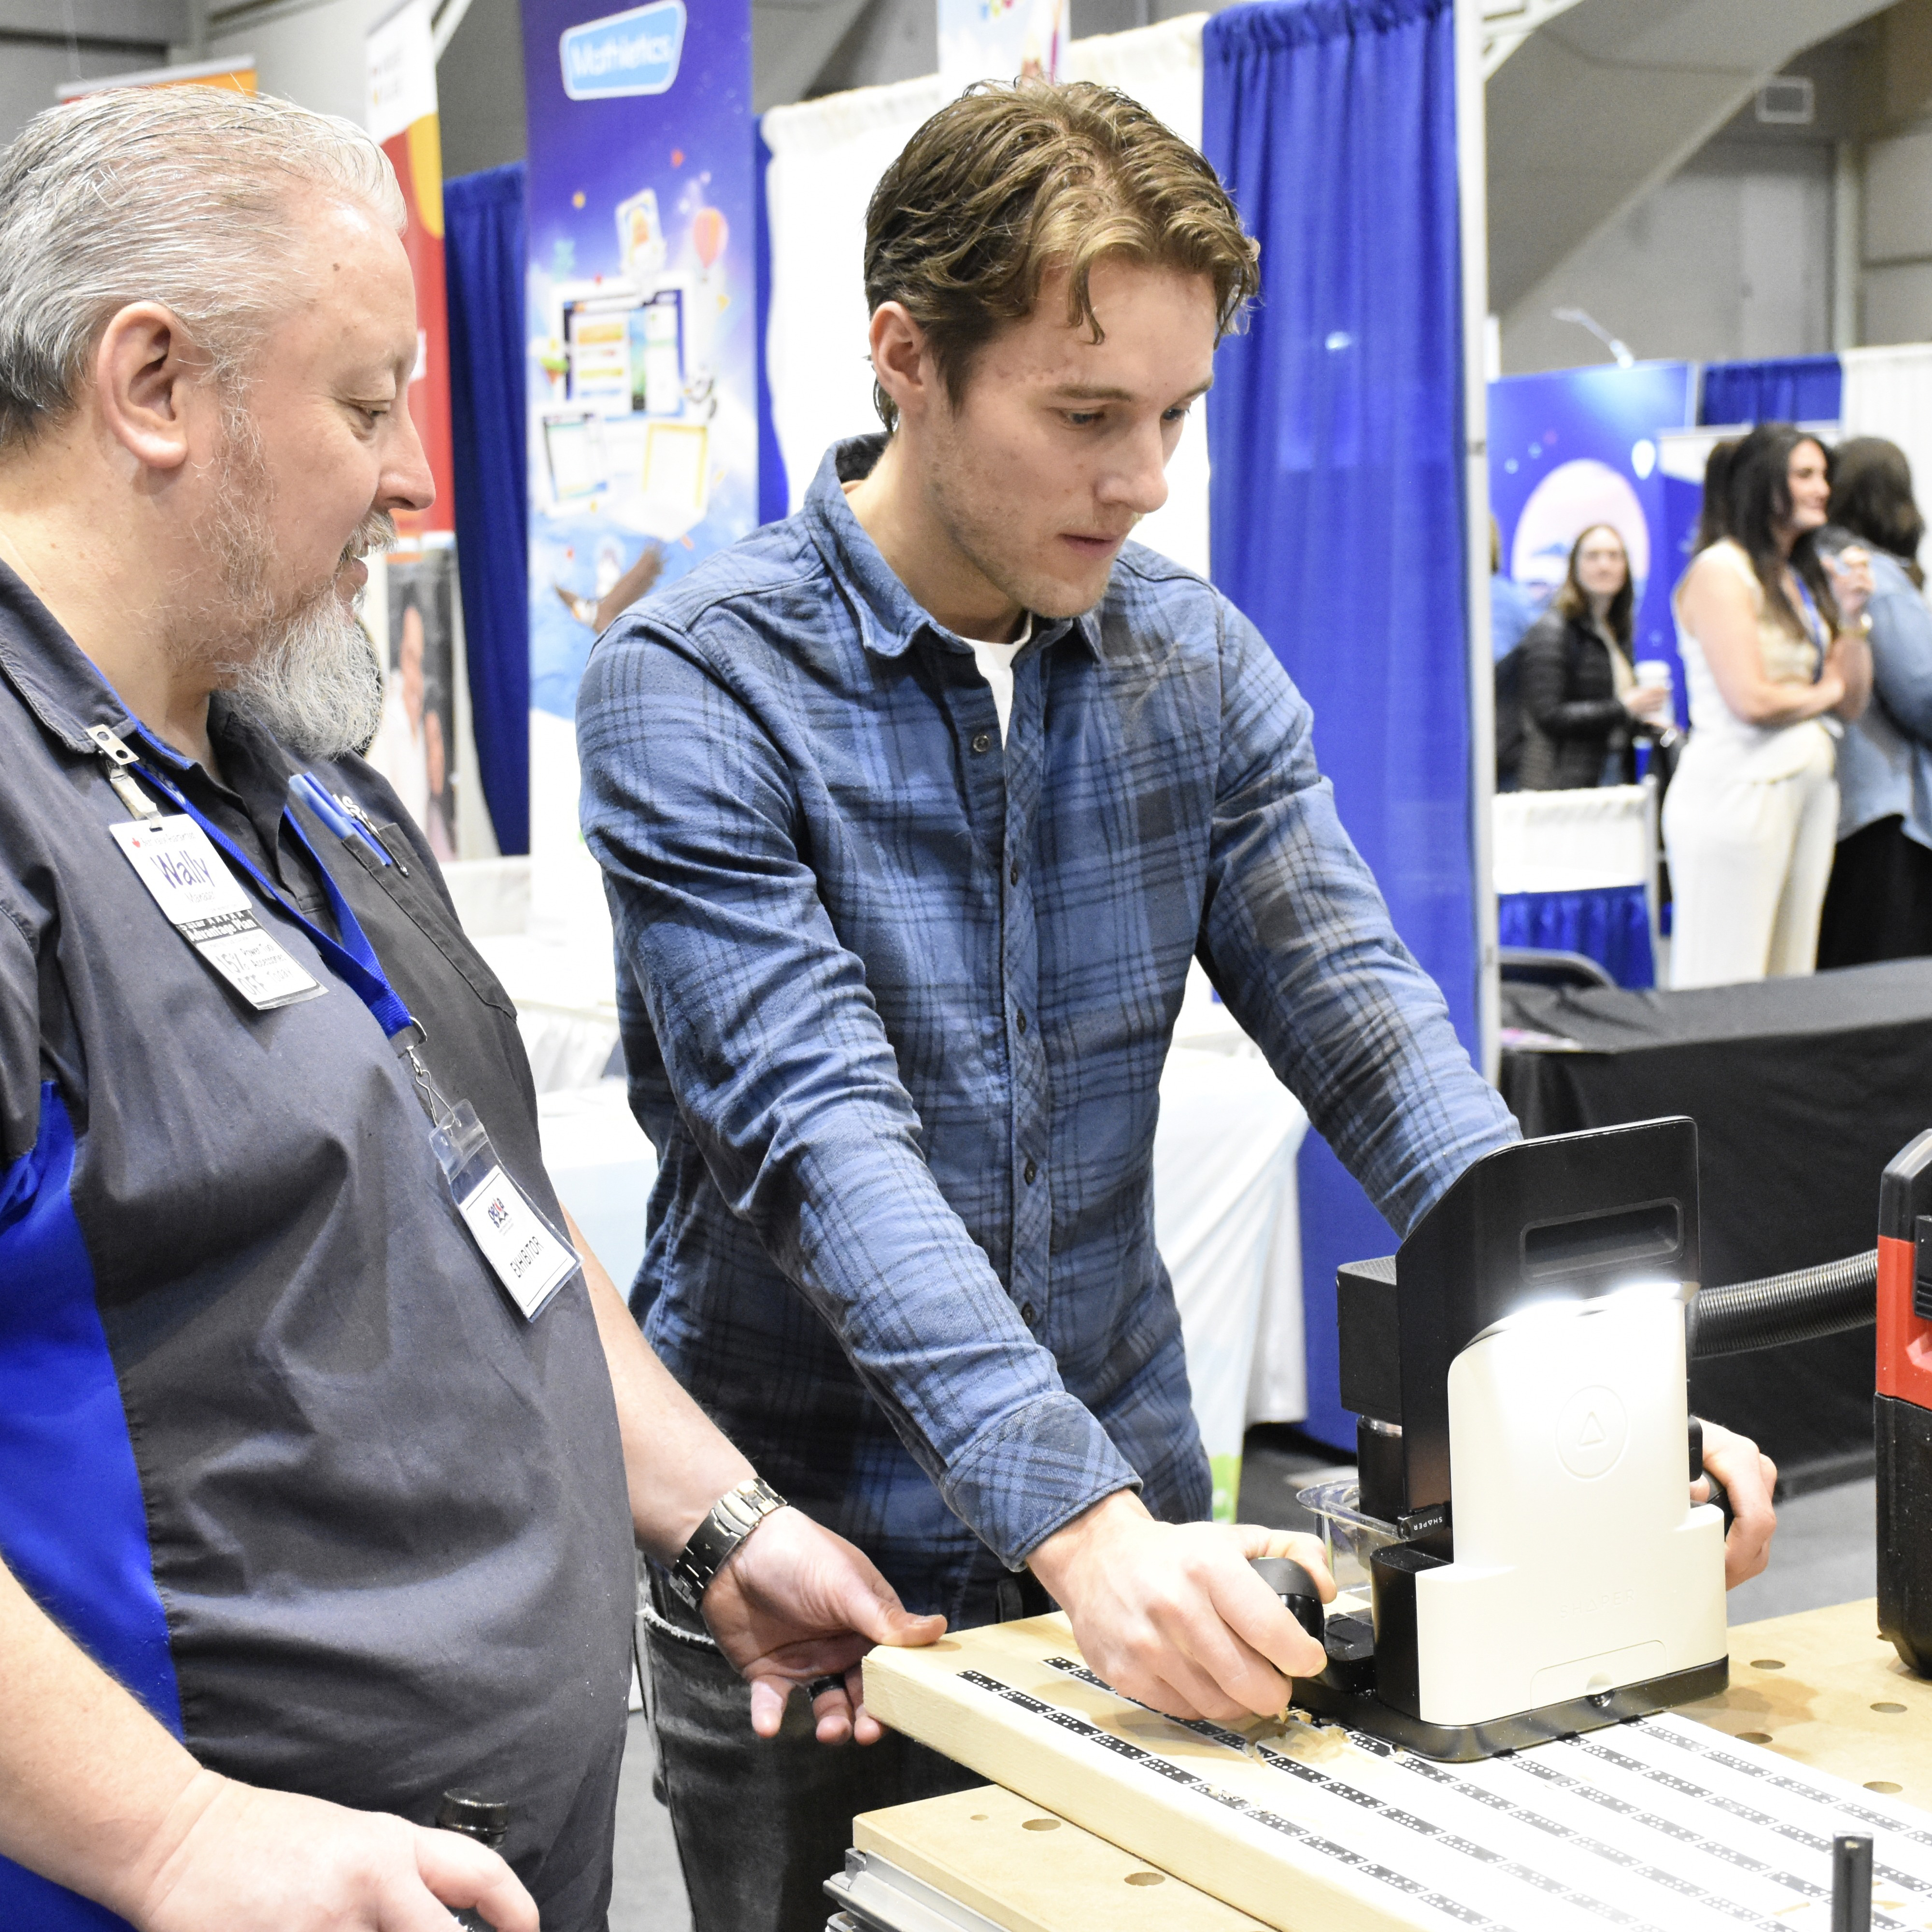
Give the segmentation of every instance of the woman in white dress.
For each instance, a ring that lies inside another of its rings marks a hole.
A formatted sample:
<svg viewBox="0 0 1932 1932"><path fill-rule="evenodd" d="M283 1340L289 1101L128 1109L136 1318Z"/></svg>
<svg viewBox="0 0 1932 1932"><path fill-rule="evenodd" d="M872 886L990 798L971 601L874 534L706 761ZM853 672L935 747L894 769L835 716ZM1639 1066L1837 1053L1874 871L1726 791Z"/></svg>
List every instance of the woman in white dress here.
<svg viewBox="0 0 1932 1932"><path fill-rule="evenodd" d="M1834 772L1838 721L1858 716L1868 700L1873 676L1862 614L1872 584L1864 553L1846 550L1828 567L1814 552L1810 537L1826 523L1831 490L1828 455L1820 443L1787 424L1759 424L1736 448L1725 478L1722 536L1698 553L1674 596L1692 728L1665 802L1664 831L1675 902L1670 983L1680 989L1811 972L1814 967L1820 916L1834 856L1838 804Z"/></svg>

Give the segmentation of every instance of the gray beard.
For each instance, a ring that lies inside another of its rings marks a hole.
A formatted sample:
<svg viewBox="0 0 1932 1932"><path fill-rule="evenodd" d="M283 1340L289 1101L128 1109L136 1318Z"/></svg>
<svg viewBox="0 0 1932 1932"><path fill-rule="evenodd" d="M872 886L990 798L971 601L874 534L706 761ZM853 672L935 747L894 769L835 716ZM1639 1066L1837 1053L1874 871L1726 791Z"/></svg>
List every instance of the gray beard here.
<svg viewBox="0 0 1932 1932"><path fill-rule="evenodd" d="M343 605L332 586L320 597L286 618L272 620L249 658L233 667L230 692L235 704L299 758L328 760L367 750L380 724L384 695L382 671L370 643L352 613Z"/></svg>
<svg viewBox="0 0 1932 1932"><path fill-rule="evenodd" d="M274 538L265 511L269 487L258 435L238 395L225 409L221 485L205 539L224 594L220 609L228 636L214 669L238 707L301 759L329 760L366 750L380 724L384 694L383 669L352 607L344 605L332 579L289 607L280 604L264 587ZM394 525L388 514L374 510L364 518L344 549L342 562L361 558L394 541Z"/></svg>

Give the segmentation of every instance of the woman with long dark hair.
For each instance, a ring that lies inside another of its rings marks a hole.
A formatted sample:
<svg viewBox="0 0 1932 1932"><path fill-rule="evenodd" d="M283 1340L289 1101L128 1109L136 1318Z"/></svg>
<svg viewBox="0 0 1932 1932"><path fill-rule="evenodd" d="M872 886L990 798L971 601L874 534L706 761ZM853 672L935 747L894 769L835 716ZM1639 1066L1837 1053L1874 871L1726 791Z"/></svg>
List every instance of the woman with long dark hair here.
<svg viewBox="0 0 1932 1932"><path fill-rule="evenodd" d="M1872 674L1861 619L1872 580L1862 551L1847 550L1828 570L1812 541L1826 520L1832 488L1824 446L1790 424L1764 424L1742 439L1724 471L1722 536L1697 554L1674 596L1692 727L1664 804L1664 830L1675 902L1671 976L1675 988L1706 986L1810 972L1838 829L1834 734L1864 708Z"/></svg>
<svg viewBox="0 0 1932 1932"><path fill-rule="evenodd" d="M1901 449L1881 438L1855 438L1836 452L1829 530L1820 542L1840 532L1870 545L1874 591L1868 608L1874 685L1872 701L1840 742L1838 843L1821 925L1818 959L1821 968L1932 955L1932 616L1922 594L1924 578L1916 558L1926 524L1914 500L1910 464Z"/></svg>
<svg viewBox="0 0 1932 1932"><path fill-rule="evenodd" d="M1532 626L1518 650L1524 739L1518 767L1523 790L1571 789L1634 781L1634 740L1642 728L1663 723L1670 693L1665 686L1639 686L1630 658L1634 589L1625 545L1614 526L1600 524L1583 530L1573 546L1565 579L1547 610Z"/></svg>
<svg viewBox="0 0 1932 1932"><path fill-rule="evenodd" d="M1706 459L1698 528L1693 552L1694 556L1720 541L1728 533L1726 526L1728 509L1726 498L1730 470L1742 439L1722 439L1713 443Z"/></svg>

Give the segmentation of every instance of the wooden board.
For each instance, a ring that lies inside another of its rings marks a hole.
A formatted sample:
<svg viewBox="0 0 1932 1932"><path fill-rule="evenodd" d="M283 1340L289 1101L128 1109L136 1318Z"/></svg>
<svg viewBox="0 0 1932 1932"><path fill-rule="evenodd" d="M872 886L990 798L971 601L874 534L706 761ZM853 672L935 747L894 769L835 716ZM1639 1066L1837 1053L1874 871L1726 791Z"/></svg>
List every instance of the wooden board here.
<svg viewBox="0 0 1932 1932"><path fill-rule="evenodd" d="M1343 1871L1298 1872L1283 1860L1268 1829L1168 1778L1143 1757L1185 1765L1191 1760L1239 1784L1248 1768L1160 1718L1070 1679L1047 1660L1058 1654L1078 1658L1066 1619L1058 1615L968 1630L920 1649L874 1649L865 1661L866 1705L881 1721L1283 1932L1385 1932L1395 1924ZM1018 1708L983 1687L992 1682L1087 1722L1084 1726L1016 1724ZM1109 1751L1106 1775L1096 1776L1096 1732L1136 1754ZM1292 1917L1282 1909L1284 1892L1297 1894Z"/></svg>
<svg viewBox="0 0 1932 1932"><path fill-rule="evenodd" d="M1300 1716L1244 1726L1182 1725L1120 1698L1083 1667L1064 1618L1055 1616L958 1633L927 1650L874 1652L866 1664L867 1703L880 1718L1040 1807L1280 1932L1461 1932L1466 1928L1502 1932L1824 1932L1829 1924L1829 1838L1834 1831L1871 1830L1880 1841L1880 1908L1888 1925L1932 1932L1932 1823L1894 1796L1872 1793L1672 1714L1472 1766L1444 1766ZM1090 1909L1083 1918L1038 1918L1048 1932L1093 1932L1113 1920ZM1739 1634L1742 1646L1768 1662L1761 1627ZM970 1841L954 1841L947 1859L970 1864Z"/></svg>
<svg viewBox="0 0 1932 1932"><path fill-rule="evenodd" d="M874 1852L1012 1932L1264 1932L1259 1922L1006 1790L990 1786L862 1815L854 1820L854 1843L862 1850Z"/></svg>
<svg viewBox="0 0 1932 1932"><path fill-rule="evenodd" d="M1891 1644L1877 1636L1875 1599L1740 1626L1731 1633L1731 1685L1723 1696L1684 1707L1684 1713L1721 1732L1877 1792L1932 1810L1932 1683L1915 1676L1901 1664Z"/></svg>

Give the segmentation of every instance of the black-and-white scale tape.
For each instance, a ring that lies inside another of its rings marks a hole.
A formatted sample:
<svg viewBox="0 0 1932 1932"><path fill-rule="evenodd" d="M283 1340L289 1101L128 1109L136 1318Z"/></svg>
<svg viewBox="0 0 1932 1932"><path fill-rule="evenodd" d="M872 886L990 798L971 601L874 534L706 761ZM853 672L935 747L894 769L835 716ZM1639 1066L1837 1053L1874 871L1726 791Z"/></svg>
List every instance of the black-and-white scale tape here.
<svg viewBox="0 0 1932 1932"><path fill-rule="evenodd" d="M1782 1820L1704 1785L1678 1777L1661 1767L1614 1748L1600 1735L1573 1739L1574 1749L1708 1805L1822 1856L1830 1854L1832 1835ZM1924 1877L1883 1864L1874 1864L1874 1877L1932 1900L1932 1886ZM1900 1830L1892 1820L1880 1819L1864 1807L1846 1807L1846 1813L1891 1836L1906 1837L1922 1844L1932 1843L1932 1833ZM1817 1802L1819 1793L1794 1780L1778 1778L1769 1780ZM1660 1727L1645 1725L1642 1735L1676 1743L1682 1741ZM1756 1775L1756 1767L1731 1760L1736 1769L1746 1775Z"/></svg>
<svg viewBox="0 0 1932 1932"><path fill-rule="evenodd" d="M1348 1741L1365 1751L1508 1817L1514 1825L1528 1826L1556 1838L1568 1849L1588 1852L1622 1870L1634 1872L1660 1888L1763 1932L1778 1926L1774 1918L1701 1886L1684 1875L1656 1866L1456 1776L1444 1766L1406 1753L1350 1727L1340 1726ZM1460 1851L1610 1922L1627 1927L1645 1927L1648 1922L1612 1904L1565 1885L1556 1892L1544 1874L1408 1813L1401 1808L1264 1744L1252 1747L1263 1761L1371 1811L1388 1823L1426 1833L1449 1849ZM1232 1730L1204 1720L1169 1719L1191 1732L1246 1755L1250 1742ZM1070 1658L1046 1659L1049 1666L1131 1702L1089 1670Z"/></svg>
<svg viewBox="0 0 1932 1932"><path fill-rule="evenodd" d="M1378 1814L1384 1822L1413 1832L1610 1922L1629 1928L1645 1923L1612 1904L1585 1893L1296 1759L1212 1722L1168 1718L1191 1732L1245 1755L1251 1750L1269 1764ZM1343 1725L1344 1734L1358 1749L1558 1839L1570 1849L1586 1850L1684 1898L1761 1928L1778 1922L1763 1913L1496 1793L1434 1762ZM1674 1840L1694 1845L1709 1856L1807 1898L1828 1901L1828 1886L1777 1869L1749 1854L1571 1777L1538 1757L1514 1754L1514 1768ZM1828 1850L1828 1839L1786 1826L1708 1787L1675 1780L1592 1739L1570 1741L1593 1756L1667 1784L1744 1821L1766 1826L1821 1853ZM1049 1658L1048 1665L1077 1680L1132 1702L1081 1664L1066 1658ZM1925 1881L1886 1866L1874 1874L1909 1892L1925 1894ZM1846 1814L1891 1832L1898 1833L1897 1822L1864 1807L1850 1806ZM1815 1788L1773 1774L1770 1782L1815 1803L1820 1796ZM1645 1726L1645 1732L1697 1752L1702 1749L1673 1730ZM1702 1753L1754 1774L1756 1769L1719 1750ZM1880 1924L1905 1925L1881 1909L1874 1914ZM1906 1828L1904 1836L1932 1842L1932 1834Z"/></svg>
<svg viewBox="0 0 1932 1932"><path fill-rule="evenodd" d="M1513 1768L1644 1828L1696 1849L1719 1862L1781 1886L1804 1898L1829 1902L1829 1886L1776 1868L1730 1844L1579 1778L1546 1762L1539 1754L1531 1752L1514 1756L1508 1760ZM1894 1923L1876 1911L1874 1918L1882 1923Z"/></svg>
<svg viewBox="0 0 1932 1932"><path fill-rule="evenodd" d="M1722 1733L1692 1734L1677 1725L1659 1722L1645 1725L1644 1736L1726 1767L1766 1786L1816 1802L1820 1797L1816 1788L1769 1768L1774 1761L1758 1753L1747 1759L1724 1748ZM1843 1816L1925 1850L1932 1850L1932 1830L1916 1826L1858 1801L1840 1803L1834 1798L1834 1804Z"/></svg>
<svg viewBox="0 0 1932 1932"><path fill-rule="evenodd" d="M1468 1904L1438 1893L1415 1879L1214 1785L1178 1764L1102 1729L1075 1712L1056 1707L979 1671L970 1670L958 1673L958 1681L968 1683L1166 1779L1344 1866L1431 1907L1459 1922L1488 1932L1512 1932L1508 1928Z"/></svg>
<svg viewBox="0 0 1932 1932"><path fill-rule="evenodd" d="M1169 1719L1194 1734L1246 1754L1250 1749L1269 1765L1374 1814L1382 1821L1414 1832L1548 1895L1633 1932L1648 1932L1648 1921L1497 1850L1466 1838L1452 1828L1405 1809L1302 1761L1208 1721ZM1097 1676L1069 1658L1046 1659L1050 1666L1093 1687L1112 1690ZM1490 1808L1506 1812L1518 1822L1526 1822L1507 1801L1495 1800ZM1592 1848L1627 1866L1629 1858L1606 1846ZM1552 1826L1567 1844L1589 1843ZM1696 1888L1682 1882L1671 1888L1698 1897ZM1765 1924L1757 1914L1745 1912L1748 1923Z"/></svg>

